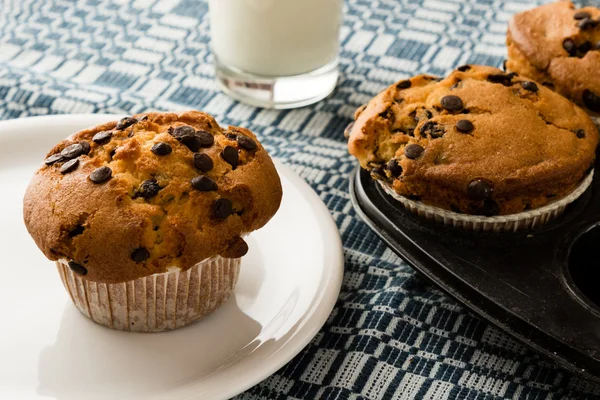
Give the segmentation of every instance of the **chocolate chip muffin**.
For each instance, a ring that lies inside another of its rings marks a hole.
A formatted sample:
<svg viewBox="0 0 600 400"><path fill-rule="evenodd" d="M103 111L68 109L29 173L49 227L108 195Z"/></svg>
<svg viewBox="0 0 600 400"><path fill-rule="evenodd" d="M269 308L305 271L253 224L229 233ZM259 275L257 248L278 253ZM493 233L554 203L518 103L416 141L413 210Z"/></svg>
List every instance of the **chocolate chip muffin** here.
<svg viewBox="0 0 600 400"><path fill-rule="evenodd" d="M598 70L600 63L600 9L591 6L578 9L569 1L562 1L545 5L515 15L510 22L507 37L508 52L507 69L528 77L544 84L594 113L600 113L600 74Z"/></svg>
<svg viewBox="0 0 600 400"><path fill-rule="evenodd" d="M38 246L50 260L56 260L62 278L74 301L86 315L100 323L121 329L153 331L179 327L208 313L229 296L237 278L240 259L249 249L242 237L264 225L277 212L282 196L281 182L269 155L249 130L237 127L221 128L211 115L191 110L181 113L150 113L126 118L79 132L56 145L48 154L44 165L33 177L24 197L24 219L28 230ZM164 287L163 299L157 302L173 309L173 315L183 312L186 318L173 319L170 324L147 320L115 321L115 302L125 304L129 316L133 315L131 301L147 304L148 296L158 293L159 284ZM207 300L202 308L191 297L193 288L200 301ZM111 299L113 304L109 305L101 300ZM131 293L121 289L130 286ZM173 296L171 305L165 299Z"/></svg>
<svg viewBox="0 0 600 400"><path fill-rule="evenodd" d="M570 194L582 181L593 165L598 138L597 128L584 111L561 96L531 80L490 67L464 65L444 79L422 75L393 84L356 112L355 121L347 130L349 151L372 176L400 196L456 213L489 216L508 215L538 208Z"/></svg>

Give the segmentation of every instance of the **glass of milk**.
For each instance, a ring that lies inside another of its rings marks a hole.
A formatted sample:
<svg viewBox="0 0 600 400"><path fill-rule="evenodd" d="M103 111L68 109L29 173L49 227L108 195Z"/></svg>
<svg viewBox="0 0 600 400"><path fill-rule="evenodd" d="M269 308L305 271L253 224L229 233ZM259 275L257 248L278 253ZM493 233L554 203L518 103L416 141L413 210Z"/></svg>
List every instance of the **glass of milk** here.
<svg viewBox="0 0 600 400"><path fill-rule="evenodd" d="M343 0L209 0L209 9L211 29L211 45L216 67L217 80L224 91L235 99L260 107L282 109L299 107L314 103L328 96L335 88L338 77L339 32L342 21Z"/></svg>

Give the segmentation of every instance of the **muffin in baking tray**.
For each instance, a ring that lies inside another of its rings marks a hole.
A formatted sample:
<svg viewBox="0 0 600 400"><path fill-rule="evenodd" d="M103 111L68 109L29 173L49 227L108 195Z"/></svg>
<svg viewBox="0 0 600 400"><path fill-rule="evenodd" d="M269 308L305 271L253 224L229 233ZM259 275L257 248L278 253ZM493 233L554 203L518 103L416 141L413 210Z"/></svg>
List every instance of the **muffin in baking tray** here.
<svg viewBox="0 0 600 400"><path fill-rule="evenodd" d="M600 33L600 9L592 6L578 9L569 1L559 1L559 2L545 5L515 15L510 22L507 37L508 54L507 69L528 77L548 86L596 114L600 113Z"/></svg>
<svg viewBox="0 0 600 400"><path fill-rule="evenodd" d="M473 229L513 230L544 222L557 215L589 186L598 138L597 128L584 111L563 97L535 82L513 73L506 74L495 68L465 65L459 68L443 79L422 75L398 82L385 90L356 112L354 123L348 128L349 150L381 185L405 206L418 213L453 225Z"/></svg>
<svg viewBox="0 0 600 400"><path fill-rule="evenodd" d="M33 177L24 197L24 218L28 230L38 246L50 260L55 260L61 277L75 304L86 316L99 323L116 329L153 332L177 328L202 318L223 303L232 292L238 276L241 257L249 250L243 236L263 226L277 212L282 196L281 182L269 155L249 130L235 127L221 128L211 116L201 112L192 111L180 113L154 113L126 118L76 133L58 144L48 153L45 164Z"/></svg>

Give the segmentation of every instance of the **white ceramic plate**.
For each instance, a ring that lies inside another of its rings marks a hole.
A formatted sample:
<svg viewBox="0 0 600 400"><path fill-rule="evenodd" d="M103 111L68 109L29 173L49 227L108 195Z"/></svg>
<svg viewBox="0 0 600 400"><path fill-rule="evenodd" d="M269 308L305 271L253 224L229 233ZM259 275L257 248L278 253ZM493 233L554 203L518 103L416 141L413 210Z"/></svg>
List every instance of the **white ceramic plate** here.
<svg viewBox="0 0 600 400"><path fill-rule="evenodd" d="M285 190L281 209L267 226L249 236L250 253L244 258L240 279L233 298L209 317L189 327L166 333L154 334L120 332L99 326L85 318L71 303L53 264L43 256L27 233L22 220L22 196L32 174L41 164L47 151L61 139L78 130L117 118L104 115L73 115L40 117L0 122L0 399L26 399L51 398L63 400L102 399L209 399L228 398L247 389L275 372L305 347L323 325L332 309L339 293L343 271L343 253L338 231L324 204L306 183L285 166L276 164Z"/></svg>

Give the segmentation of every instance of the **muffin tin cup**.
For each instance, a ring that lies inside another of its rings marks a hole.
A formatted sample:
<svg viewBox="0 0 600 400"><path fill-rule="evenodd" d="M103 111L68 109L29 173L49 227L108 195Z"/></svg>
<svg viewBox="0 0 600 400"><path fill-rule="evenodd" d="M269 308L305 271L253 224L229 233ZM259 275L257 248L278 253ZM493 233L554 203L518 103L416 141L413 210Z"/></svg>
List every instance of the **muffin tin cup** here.
<svg viewBox="0 0 600 400"><path fill-rule="evenodd" d="M458 228L472 231L511 232L532 229L539 225L547 223L561 215L569 204L573 202L583 194L592 182L594 171L591 171L569 195L536 209L516 214L490 217L461 214L433 206L429 206L417 201L411 200L396 193L390 185L384 182L378 181L383 190L410 211L424 218Z"/></svg>
<svg viewBox="0 0 600 400"><path fill-rule="evenodd" d="M65 260L56 261L57 268L63 283L76 307L87 317L100 325L119 330L141 332L162 332L186 326L202 318L212 312L229 298L239 277L241 258L223 258L219 256L202 261L186 271L174 271L152 275L123 283L109 284L90 281L83 278L72 271Z"/></svg>

